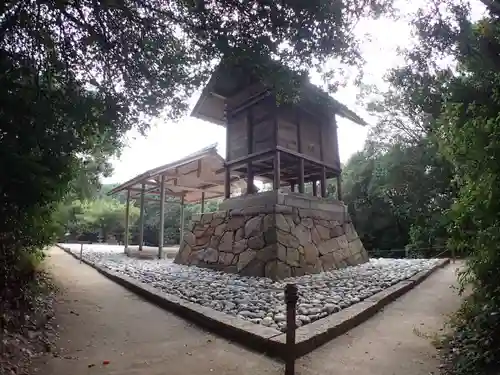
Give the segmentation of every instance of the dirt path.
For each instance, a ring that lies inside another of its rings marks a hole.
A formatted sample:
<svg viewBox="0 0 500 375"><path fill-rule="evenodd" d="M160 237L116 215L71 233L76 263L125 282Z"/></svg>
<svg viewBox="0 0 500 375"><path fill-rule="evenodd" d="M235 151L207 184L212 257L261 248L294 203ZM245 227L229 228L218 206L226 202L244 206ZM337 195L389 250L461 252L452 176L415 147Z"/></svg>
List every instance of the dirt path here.
<svg viewBox="0 0 500 375"><path fill-rule="evenodd" d="M48 375L133 374L198 375L211 373L218 374L283 374L283 366L275 361L247 350L199 329L178 317L144 301L55 247L50 253L48 264L62 290L57 312L58 322L60 326L59 357L48 356L38 363L39 373ZM418 287L389 306L382 312L367 322L298 361L297 374L305 375L322 374L347 375L351 374L376 375L404 374L409 375L427 374L436 370L439 363L433 356L435 352L428 340L418 337L413 331L414 327L425 332L439 330L444 319L442 314L453 311L458 305L459 299L449 287L454 281L454 267L450 266L436 273ZM103 365L103 361L109 361L109 365Z"/></svg>
<svg viewBox="0 0 500 375"><path fill-rule="evenodd" d="M82 264L58 248L53 248L48 259L48 265L62 291L56 314L60 328L60 338L58 344L60 355L56 357L47 357L44 363L39 364L39 373L45 375L96 375L100 374L133 375L162 375L243 374L278 374L282 372L282 366L268 358L248 351L216 336L203 331L180 318L144 301L132 293L104 277L92 268ZM109 361L109 365L103 365L103 361Z"/></svg>
<svg viewBox="0 0 500 375"><path fill-rule="evenodd" d="M456 270L459 265L457 262L437 271L417 287L401 297L372 318L340 337L319 348L315 351L300 359L298 373L304 375L328 374L353 375L424 375L437 374L439 365L435 349L431 343L431 339L420 334L432 335L442 328L447 315L457 310L460 304L460 298L452 286L456 284Z"/></svg>

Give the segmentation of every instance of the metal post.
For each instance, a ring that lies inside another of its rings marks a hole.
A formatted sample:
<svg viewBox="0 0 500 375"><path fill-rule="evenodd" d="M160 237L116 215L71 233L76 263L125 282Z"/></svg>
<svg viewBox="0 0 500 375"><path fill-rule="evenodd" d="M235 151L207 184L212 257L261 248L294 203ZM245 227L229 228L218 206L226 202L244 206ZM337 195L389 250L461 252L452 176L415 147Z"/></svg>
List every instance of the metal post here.
<svg viewBox="0 0 500 375"><path fill-rule="evenodd" d="M164 223L165 219L164 215L165 207L165 176L163 175L161 176L160 185L160 212L159 235L159 240L158 245L159 243L158 254L158 258L162 260L162 254L164 242Z"/></svg>
<svg viewBox="0 0 500 375"><path fill-rule="evenodd" d="M204 213L205 199L205 192L202 192L201 199L201 213Z"/></svg>
<svg viewBox="0 0 500 375"><path fill-rule="evenodd" d="M139 242L139 251L142 251L143 247L144 233L144 213L145 193L145 184L143 183L141 188L140 205L140 215Z"/></svg>
<svg viewBox="0 0 500 375"><path fill-rule="evenodd" d="M126 253L128 252L129 238L129 220L130 200L131 192L129 188L127 191L126 207L125 212L125 220L124 241L124 252Z"/></svg>
<svg viewBox="0 0 500 375"><path fill-rule="evenodd" d="M184 231L184 194L181 199L180 216L180 243L182 243Z"/></svg>
<svg viewBox="0 0 500 375"><path fill-rule="evenodd" d="M286 346L287 357L285 363L285 375L294 375L295 363L296 356L295 349L296 323L296 307L298 300L298 290L296 284L287 284L285 288L285 298L287 314Z"/></svg>
<svg viewBox="0 0 500 375"><path fill-rule="evenodd" d="M313 196L316 197L317 197L317 182L318 181L314 180L312 182L312 188Z"/></svg>
<svg viewBox="0 0 500 375"><path fill-rule="evenodd" d="M80 263L82 262L83 252L83 243L81 243L80 253L80 257L79 262Z"/></svg>

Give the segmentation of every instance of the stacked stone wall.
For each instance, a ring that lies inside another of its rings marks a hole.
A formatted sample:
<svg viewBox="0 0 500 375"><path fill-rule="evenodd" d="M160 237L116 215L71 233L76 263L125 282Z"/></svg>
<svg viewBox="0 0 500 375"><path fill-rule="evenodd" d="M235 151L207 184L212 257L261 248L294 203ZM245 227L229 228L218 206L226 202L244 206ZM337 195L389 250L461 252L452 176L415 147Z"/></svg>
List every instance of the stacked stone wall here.
<svg viewBox="0 0 500 375"><path fill-rule="evenodd" d="M308 208L293 207L275 204L271 206L234 209L193 216L190 228L185 234L178 253L175 259L176 263L212 268L226 272L237 273L248 276L268 277L274 279L281 279L292 276L299 276L359 264L368 260L368 256L345 209L334 212Z"/></svg>

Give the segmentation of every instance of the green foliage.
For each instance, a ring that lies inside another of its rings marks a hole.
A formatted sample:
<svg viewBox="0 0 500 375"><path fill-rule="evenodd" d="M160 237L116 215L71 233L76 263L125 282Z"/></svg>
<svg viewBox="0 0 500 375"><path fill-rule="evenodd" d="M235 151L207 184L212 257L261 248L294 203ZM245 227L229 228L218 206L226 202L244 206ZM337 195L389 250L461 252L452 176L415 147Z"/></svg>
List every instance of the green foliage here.
<svg viewBox="0 0 500 375"><path fill-rule="evenodd" d="M89 236L96 240L100 237L105 240L112 235L116 237L119 241L123 241L124 237L126 210L126 205L113 198L106 197L83 201L77 200L72 201L68 204L61 204L54 214L54 220L60 226L59 237L68 240L79 240ZM139 209L131 204L129 210L129 219L132 224L139 218Z"/></svg>
<svg viewBox="0 0 500 375"><path fill-rule="evenodd" d="M238 0L206 1L172 1L146 0L127 2L85 0L76 2L28 0L20 2L9 1L0 3L0 156L0 215L0 290L18 279L15 266L25 253L33 253L53 242L62 229L56 223L78 224L74 219L79 208L71 202L89 200L99 189L99 177L109 173L108 158L120 150L124 133L134 127L145 130L151 117L161 115L176 119L187 110L187 99L207 78L215 62L223 56L243 62L256 57L256 71L263 72L261 55L269 55L300 72L320 64L332 54L345 63L362 64L352 26L364 15L374 16L390 8L392 0L363 1L327 3L322 1L242 2ZM98 219L90 215L101 230L116 230L118 206L110 202L85 209L102 212ZM265 78L278 83L280 75L274 69Z"/></svg>
<svg viewBox="0 0 500 375"><path fill-rule="evenodd" d="M453 177L450 166L438 153L436 145L428 138L420 138L419 143L409 144L398 143L387 145L375 142L368 142L364 150L354 155L347 163L343 172L343 182L344 200L348 207L358 233L367 249L371 250L373 254L378 254L377 250L400 249L399 256L404 256L405 252L400 250L410 244L411 249L429 249L429 253L420 255L431 256L433 247L442 246L446 238L446 222L443 218L443 212L448 209L454 196L454 190L449 187Z"/></svg>
<svg viewBox="0 0 500 375"><path fill-rule="evenodd" d="M497 276L500 268L500 254L497 249L500 238L500 168L498 162L500 155L498 140L500 133L500 122L498 116L500 109L500 61L497 56L500 49L500 7L497 1L486 1L491 13L486 18L474 23L469 20L467 6L459 2L447 1L440 4L440 12L432 12L428 9L420 9L413 24L419 39L418 43L406 53L407 65L392 72L389 77L392 87L389 96L393 102L402 103L399 109L405 118L415 119L415 124L430 131L436 141L440 152L452 166L453 178L449 186L457 190L457 197L450 202L449 215L441 219L443 225L448 229L448 247L468 255L467 267L459 276L462 291L468 290L470 294L450 323L454 331L447 343L446 372L457 375L494 373L500 361L500 280ZM420 226L412 230L411 236L415 242L423 240ZM388 123L392 130L401 130L401 120L389 118ZM456 63L452 66L445 66L436 62L443 61L443 56L453 57Z"/></svg>

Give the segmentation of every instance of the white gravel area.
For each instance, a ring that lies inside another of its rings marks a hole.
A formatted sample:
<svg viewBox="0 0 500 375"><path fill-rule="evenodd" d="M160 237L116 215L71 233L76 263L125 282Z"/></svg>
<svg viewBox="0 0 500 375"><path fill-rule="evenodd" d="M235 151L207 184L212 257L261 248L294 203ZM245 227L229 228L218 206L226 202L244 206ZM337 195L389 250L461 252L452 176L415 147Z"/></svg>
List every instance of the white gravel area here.
<svg viewBox="0 0 500 375"><path fill-rule="evenodd" d="M284 296L283 290L286 283L293 282L299 286L299 301L297 309L297 324L301 326L322 318L363 300L393 285L435 265L438 259L373 259L362 265L317 274L291 278L278 282L265 278L245 277L197 267L174 264L171 260L142 260L128 257L114 249L108 251L105 246L84 246L83 258L106 269L123 274L189 301L232 315L282 331L286 331L286 322ZM80 253L80 247L61 244L77 255Z"/></svg>

